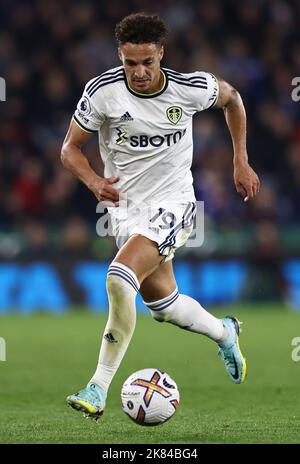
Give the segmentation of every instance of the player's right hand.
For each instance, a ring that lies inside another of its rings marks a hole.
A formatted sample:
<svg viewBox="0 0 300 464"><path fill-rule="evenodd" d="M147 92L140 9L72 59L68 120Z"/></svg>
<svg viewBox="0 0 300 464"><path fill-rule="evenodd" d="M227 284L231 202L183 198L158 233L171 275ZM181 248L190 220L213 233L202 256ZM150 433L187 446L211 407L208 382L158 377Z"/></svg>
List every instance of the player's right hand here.
<svg viewBox="0 0 300 464"><path fill-rule="evenodd" d="M119 191L111 185L118 182L120 178L118 177L111 177L109 178L100 178L95 181L91 187L91 189L96 197L98 201L105 204L105 206L119 206Z"/></svg>

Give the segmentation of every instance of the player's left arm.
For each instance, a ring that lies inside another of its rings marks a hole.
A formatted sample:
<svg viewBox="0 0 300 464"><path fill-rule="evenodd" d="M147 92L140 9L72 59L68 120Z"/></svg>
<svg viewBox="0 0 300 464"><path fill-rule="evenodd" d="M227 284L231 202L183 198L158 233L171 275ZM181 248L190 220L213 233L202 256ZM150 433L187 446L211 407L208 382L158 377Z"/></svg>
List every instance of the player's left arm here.
<svg viewBox="0 0 300 464"><path fill-rule="evenodd" d="M232 139L234 154L233 160L234 168L234 181L237 192L241 194L244 198L244 201L254 198L259 191L260 183L258 176L250 166L248 162L248 157L246 143L246 114L242 99L238 91L228 83L220 79L218 80L219 88L219 94L215 107L223 109L225 117Z"/></svg>

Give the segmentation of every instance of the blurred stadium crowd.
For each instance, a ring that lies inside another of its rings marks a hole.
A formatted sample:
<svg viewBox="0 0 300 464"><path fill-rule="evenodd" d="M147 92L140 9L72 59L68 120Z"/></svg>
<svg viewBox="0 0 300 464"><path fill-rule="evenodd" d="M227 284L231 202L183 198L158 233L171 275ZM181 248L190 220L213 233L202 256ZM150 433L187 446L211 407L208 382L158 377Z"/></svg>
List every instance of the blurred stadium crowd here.
<svg viewBox="0 0 300 464"><path fill-rule="evenodd" d="M284 253L300 254L299 232L300 197L300 103L292 100L292 78L300 75L300 2L276 0L206 0L196 1L152 0L151 4L144 0L121 1L27 0L2 0L0 20L0 75L6 79L8 101L0 103L1 119L0 144L0 179L1 223L0 253L3 257L52 253L56 250L66 253L106 258L114 252L114 241L96 237L96 198L61 166L60 150L70 119L87 81L105 70L119 65L114 34L115 24L126 14L139 11L160 14L170 29L163 66L182 72L205 70L223 77L240 91L248 113L248 149L251 163L261 178L261 192L254 201L246 205L235 191L233 179L231 139L221 110L211 110L197 115L194 122L194 184L198 201L204 199L207 229L204 246L197 252L207 255L219 254L246 255L255 260ZM98 151L97 136L87 146L86 153L94 169L101 174L103 168ZM185 249L181 254L195 253L195 249Z"/></svg>

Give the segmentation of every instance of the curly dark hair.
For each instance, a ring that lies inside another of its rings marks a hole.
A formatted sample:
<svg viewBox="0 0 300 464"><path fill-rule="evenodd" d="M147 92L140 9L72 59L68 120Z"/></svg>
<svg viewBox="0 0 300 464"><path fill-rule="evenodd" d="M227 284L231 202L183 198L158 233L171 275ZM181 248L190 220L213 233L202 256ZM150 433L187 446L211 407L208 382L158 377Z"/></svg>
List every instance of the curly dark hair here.
<svg viewBox="0 0 300 464"><path fill-rule="evenodd" d="M154 43L158 45L164 45L168 31L164 22L160 19L158 15L148 15L144 13L135 13L125 17L116 25L115 34L119 46L128 42L136 44L149 43Z"/></svg>

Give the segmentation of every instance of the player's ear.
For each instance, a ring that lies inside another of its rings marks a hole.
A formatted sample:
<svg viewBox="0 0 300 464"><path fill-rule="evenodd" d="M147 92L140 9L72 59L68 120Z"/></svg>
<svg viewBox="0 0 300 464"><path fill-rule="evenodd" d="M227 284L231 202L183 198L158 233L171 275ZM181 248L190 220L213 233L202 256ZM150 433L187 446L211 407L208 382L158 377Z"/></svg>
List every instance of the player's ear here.
<svg viewBox="0 0 300 464"><path fill-rule="evenodd" d="M159 60L161 61L163 57L164 53L164 46L162 45L159 51Z"/></svg>
<svg viewBox="0 0 300 464"><path fill-rule="evenodd" d="M120 47L118 47L118 53L119 59L123 62L122 58L121 51Z"/></svg>

